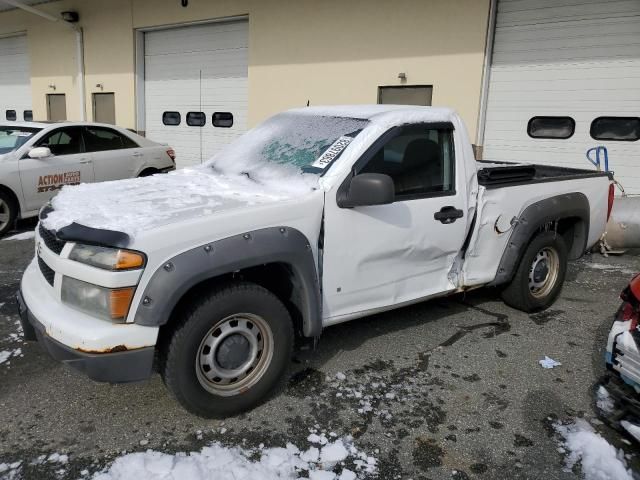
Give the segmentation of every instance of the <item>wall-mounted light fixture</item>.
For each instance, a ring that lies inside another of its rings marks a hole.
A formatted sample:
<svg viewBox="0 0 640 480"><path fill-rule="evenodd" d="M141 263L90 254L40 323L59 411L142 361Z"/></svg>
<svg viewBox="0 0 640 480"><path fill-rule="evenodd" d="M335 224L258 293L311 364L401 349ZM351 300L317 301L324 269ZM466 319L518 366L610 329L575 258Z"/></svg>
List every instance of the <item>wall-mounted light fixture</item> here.
<svg viewBox="0 0 640 480"><path fill-rule="evenodd" d="M77 23L79 20L79 16L78 12L74 11L63 11L65 12L61 12L61 17L62 15L63 20L69 23Z"/></svg>
<svg viewBox="0 0 640 480"><path fill-rule="evenodd" d="M96 83L96 88L99 88L102 92L104 89L104 84L102 83L98 83L97 85Z"/></svg>
<svg viewBox="0 0 640 480"><path fill-rule="evenodd" d="M406 73L402 72L400 72L399 74L398 72L397 78L401 80L399 81L406 81L407 79Z"/></svg>
<svg viewBox="0 0 640 480"><path fill-rule="evenodd" d="M52 83L48 85L48 89L49 88L55 91L56 89L56 85Z"/></svg>

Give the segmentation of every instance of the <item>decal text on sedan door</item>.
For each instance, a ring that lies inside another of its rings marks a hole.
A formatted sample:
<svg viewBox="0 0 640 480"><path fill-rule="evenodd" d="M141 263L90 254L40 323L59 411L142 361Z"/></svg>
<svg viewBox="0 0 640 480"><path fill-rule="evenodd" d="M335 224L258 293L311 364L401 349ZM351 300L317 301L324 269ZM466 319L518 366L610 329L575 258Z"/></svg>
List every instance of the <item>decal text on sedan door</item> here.
<svg viewBox="0 0 640 480"><path fill-rule="evenodd" d="M81 175L80 171L74 171L72 172L65 172L61 174L43 175L39 176L38 185L38 193L43 193L43 192L59 190L66 185L78 185L81 180Z"/></svg>

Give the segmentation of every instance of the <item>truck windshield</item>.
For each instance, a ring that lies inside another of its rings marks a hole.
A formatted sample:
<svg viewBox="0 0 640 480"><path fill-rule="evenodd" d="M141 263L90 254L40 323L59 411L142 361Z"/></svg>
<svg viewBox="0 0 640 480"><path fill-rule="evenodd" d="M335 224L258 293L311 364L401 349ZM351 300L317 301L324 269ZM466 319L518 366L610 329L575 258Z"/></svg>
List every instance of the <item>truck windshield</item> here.
<svg viewBox="0 0 640 480"><path fill-rule="evenodd" d="M5 154L14 151L26 143L34 135L41 130L37 128L21 127L0 126L0 154Z"/></svg>
<svg viewBox="0 0 640 480"><path fill-rule="evenodd" d="M224 172L233 171L251 176L251 172L271 166L276 170L282 169L307 174L321 174L331 163L337 159L350 143L368 124L369 120L343 117L334 117L295 113L282 113L269 119L238 139L209 161L213 168Z"/></svg>

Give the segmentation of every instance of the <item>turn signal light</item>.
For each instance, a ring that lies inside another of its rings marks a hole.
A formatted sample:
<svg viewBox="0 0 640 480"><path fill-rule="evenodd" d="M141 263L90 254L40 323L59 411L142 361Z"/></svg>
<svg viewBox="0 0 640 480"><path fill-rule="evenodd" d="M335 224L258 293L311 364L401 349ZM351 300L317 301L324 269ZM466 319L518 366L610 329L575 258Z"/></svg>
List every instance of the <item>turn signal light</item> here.
<svg viewBox="0 0 640 480"><path fill-rule="evenodd" d="M128 287L126 288L114 289L110 290L110 312L112 320L121 320L126 318L135 292L135 287Z"/></svg>
<svg viewBox="0 0 640 480"><path fill-rule="evenodd" d="M144 257L140 254L131 251L123 250L119 250L117 254L116 261L115 270L122 270L138 268L144 266L145 261Z"/></svg>
<svg viewBox="0 0 640 480"><path fill-rule="evenodd" d="M168 149L166 152L167 154L171 159L175 164L175 159L176 157L174 149Z"/></svg>

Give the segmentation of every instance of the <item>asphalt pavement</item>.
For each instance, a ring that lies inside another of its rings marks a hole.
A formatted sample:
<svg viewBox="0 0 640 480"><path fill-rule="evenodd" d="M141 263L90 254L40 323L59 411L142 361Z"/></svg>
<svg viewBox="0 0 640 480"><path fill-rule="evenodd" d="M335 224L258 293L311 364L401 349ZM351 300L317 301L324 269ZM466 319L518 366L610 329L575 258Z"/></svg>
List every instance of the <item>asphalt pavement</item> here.
<svg viewBox="0 0 640 480"><path fill-rule="evenodd" d="M298 351L293 359L288 386L259 408L227 420L204 420L187 413L171 398L158 375L145 383L121 385L98 384L50 359L35 343L24 343L20 336L14 298L23 270L33 257L33 240L0 240L0 351L12 352L10 359L0 364L0 464L22 461L24 479L79 478L83 470L97 471L123 452L141 451L150 448L164 452L195 451L214 441L236 446L284 446L288 441L305 447L310 428L354 436L357 446L378 458L378 479L577 479L581 472L566 471L553 424L584 417L615 446L631 454L630 465L640 470L634 446L597 420L593 390L604 371L603 358L607 333L619 302L618 295L634 273L640 271L640 257L636 253L606 258L593 254L570 264L566 285L560 299L546 312L530 315L506 307L491 289L428 302L326 329L316 350ZM68 464L36 461L39 457L56 453L69 455ZM563 364L547 371L537 363L546 355ZM29 222L22 229L34 228Z"/></svg>

